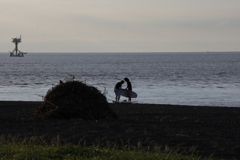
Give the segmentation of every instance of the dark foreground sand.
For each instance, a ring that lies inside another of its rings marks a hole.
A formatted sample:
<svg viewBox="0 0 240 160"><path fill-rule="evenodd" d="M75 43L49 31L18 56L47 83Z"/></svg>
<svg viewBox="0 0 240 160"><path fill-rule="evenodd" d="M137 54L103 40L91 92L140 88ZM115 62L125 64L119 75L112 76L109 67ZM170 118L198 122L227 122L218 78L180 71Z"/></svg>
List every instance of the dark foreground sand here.
<svg viewBox="0 0 240 160"><path fill-rule="evenodd" d="M111 107L118 116L120 120L114 120L109 118L98 121L84 121L80 119L64 120L49 119L43 120L29 120L29 118L42 102L14 102L0 101L0 135L9 136L17 136L20 138L36 136L42 136L48 139L52 139L58 137L63 141L76 144L84 142L86 145L99 144L106 144L106 142L113 144L118 144L121 146L129 145L136 146L140 144L144 147L148 146L150 147L158 145L163 147L167 146L172 149L187 150L194 147L197 154L204 156L209 156L213 153L213 157L220 158L229 159L233 158L240 159L240 108L220 107L207 107L185 106L162 105L144 104L110 104Z"/></svg>

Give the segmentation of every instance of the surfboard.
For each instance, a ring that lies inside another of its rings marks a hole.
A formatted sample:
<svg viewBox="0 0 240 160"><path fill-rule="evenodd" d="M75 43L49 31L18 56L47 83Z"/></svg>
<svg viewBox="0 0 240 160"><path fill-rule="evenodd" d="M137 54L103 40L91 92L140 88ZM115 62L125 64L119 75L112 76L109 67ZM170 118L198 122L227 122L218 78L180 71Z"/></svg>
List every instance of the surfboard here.
<svg viewBox="0 0 240 160"><path fill-rule="evenodd" d="M121 96L128 97L128 93L126 89L120 89L120 92ZM132 90L131 98L137 98L137 93L133 91Z"/></svg>
<svg viewBox="0 0 240 160"><path fill-rule="evenodd" d="M128 104L137 103L137 101L113 101L113 103L123 103Z"/></svg>

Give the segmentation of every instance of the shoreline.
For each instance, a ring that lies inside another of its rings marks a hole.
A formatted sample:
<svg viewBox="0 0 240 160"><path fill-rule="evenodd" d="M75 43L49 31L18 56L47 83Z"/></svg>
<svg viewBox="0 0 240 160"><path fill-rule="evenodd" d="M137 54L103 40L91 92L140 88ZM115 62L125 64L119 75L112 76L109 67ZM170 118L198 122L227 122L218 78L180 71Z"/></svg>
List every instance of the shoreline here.
<svg viewBox="0 0 240 160"><path fill-rule="evenodd" d="M172 106L187 107L206 107L210 108L208 107L219 108L240 108L240 103L239 106L220 106L204 105L187 105L171 104L166 104L150 103L139 103L132 101L135 103L119 103L122 104L127 104L142 105L155 105L168 106ZM12 104L23 104L27 103L36 104L40 104L44 101L28 101L22 100L24 101L20 100L0 100L0 104L4 103L7 104L11 103ZM112 102L107 102L111 105L112 104L117 104Z"/></svg>
<svg viewBox="0 0 240 160"><path fill-rule="evenodd" d="M59 136L64 142L78 144L84 137L84 142L90 145L94 143L99 143L103 144L107 141L115 144L136 146L140 141L143 147L154 146L161 146L163 150L166 145L173 150L188 151L194 147L196 154L208 157L213 154L213 157L218 158L229 159L233 158L240 159L240 147L239 143L240 127L240 108L236 107L223 107L201 106L168 105L166 104L121 104L109 103L111 108L119 118L119 120L115 120L107 118L97 121L86 121L79 119L72 119L68 120L58 119L30 120L28 119L40 105L43 101L0 101L0 136L16 136L20 138L29 138L33 136L42 137L49 139Z"/></svg>

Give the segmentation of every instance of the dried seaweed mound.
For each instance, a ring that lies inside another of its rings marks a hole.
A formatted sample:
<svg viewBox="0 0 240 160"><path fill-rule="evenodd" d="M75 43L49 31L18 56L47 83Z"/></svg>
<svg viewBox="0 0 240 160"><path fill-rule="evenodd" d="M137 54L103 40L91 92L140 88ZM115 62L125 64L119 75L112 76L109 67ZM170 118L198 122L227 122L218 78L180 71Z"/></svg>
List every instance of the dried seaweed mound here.
<svg viewBox="0 0 240 160"><path fill-rule="evenodd" d="M109 115L114 118L117 118L115 114L111 110L105 96L97 89L95 87L89 86L81 82L77 81L70 81L63 83L61 80L58 85L49 90L46 95L43 103L32 116L32 120L33 119L58 118L63 119L80 118L86 120L98 120L103 118Z"/></svg>

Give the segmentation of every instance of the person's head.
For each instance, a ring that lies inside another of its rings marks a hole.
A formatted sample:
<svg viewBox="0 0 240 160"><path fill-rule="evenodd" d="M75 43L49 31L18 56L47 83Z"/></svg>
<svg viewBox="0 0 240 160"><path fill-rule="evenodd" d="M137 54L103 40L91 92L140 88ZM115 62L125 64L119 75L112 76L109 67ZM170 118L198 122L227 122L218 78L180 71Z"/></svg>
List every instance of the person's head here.
<svg viewBox="0 0 240 160"><path fill-rule="evenodd" d="M129 82L129 79L126 77L123 79L127 82Z"/></svg>
<svg viewBox="0 0 240 160"><path fill-rule="evenodd" d="M121 83L122 84L125 82L122 80Z"/></svg>

